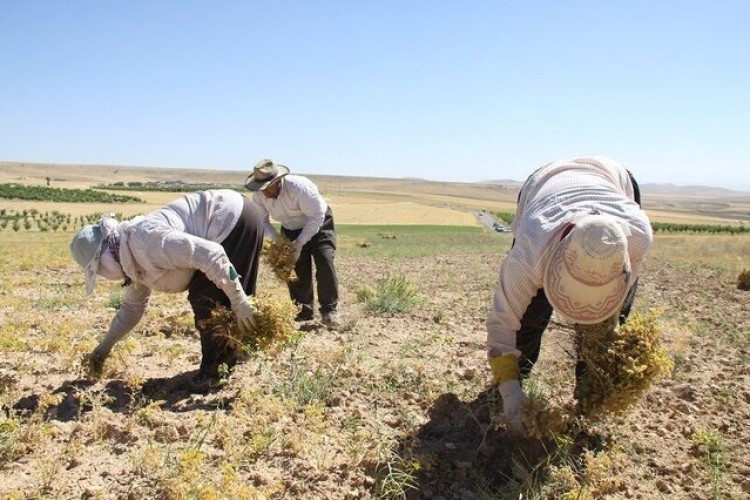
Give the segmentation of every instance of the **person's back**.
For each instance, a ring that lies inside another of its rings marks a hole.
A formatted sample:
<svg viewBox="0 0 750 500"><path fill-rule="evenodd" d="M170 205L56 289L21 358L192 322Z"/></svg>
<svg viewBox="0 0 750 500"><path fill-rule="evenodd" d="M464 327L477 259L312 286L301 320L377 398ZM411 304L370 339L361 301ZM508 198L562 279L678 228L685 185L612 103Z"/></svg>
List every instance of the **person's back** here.
<svg viewBox="0 0 750 500"><path fill-rule="evenodd" d="M635 262L640 262L651 242L651 227L647 216L636 201L636 189L627 170L620 163L605 158L583 157L548 164L531 175L522 187L512 227L517 252L526 254L523 260L532 264L538 284L541 284L541 273L546 265L547 251L558 236L557 229L585 214L597 213L611 216L624 225L628 238L630 257Z"/></svg>
<svg viewBox="0 0 750 500"><path fill-rule="evenodd" d="M174 229L212 241L222 241L237 221L239 209L243 204L243 198L241 194L232 190L205 190L186 195L147 215L143 221L164 224Z"/></svg>

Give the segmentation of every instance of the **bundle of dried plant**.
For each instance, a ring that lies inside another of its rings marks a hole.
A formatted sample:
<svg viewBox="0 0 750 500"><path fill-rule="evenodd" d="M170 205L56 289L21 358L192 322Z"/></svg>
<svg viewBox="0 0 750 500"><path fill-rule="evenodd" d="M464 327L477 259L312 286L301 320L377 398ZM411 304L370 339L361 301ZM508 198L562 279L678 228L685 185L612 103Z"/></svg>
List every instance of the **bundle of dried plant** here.
<svg viewBox="0 0 750 500"><path fill-rule="evenodd" d="M296 252L294 246L290 240L282 235L278 235L273 241L268 241L264 242L263 251L264 260L271 268L275 276L284 283L288 283L297 279L295 271L296 257Z"/></svg>
<svg viewBox="0 0 750 500"><path fill-rule="evenodd" d="M596 325L577 325L576 330L578 353L579 358L585 365L586 369L577 382L576 393L581 414L589 419L596 420L620 414L636 402L649 388L654 381L670 375L674 364L660 343L660 331L656 320L657 314L652 310L648 315L635 314L623 325L618 327L616 318Z"/></svg>
<svg viewBox="0 0 750 500"><path fill-rule="evenodd" d="M290 341L297 332L293 318L297 307L288 299L260 298L250 298L258 311L256 315L253 328L247 333L240 332L233 313L228 309L222 307L214 310L211 317L203 321L201 327L213 330L235 348L251 352L273 352L280 349Z"/></svg>

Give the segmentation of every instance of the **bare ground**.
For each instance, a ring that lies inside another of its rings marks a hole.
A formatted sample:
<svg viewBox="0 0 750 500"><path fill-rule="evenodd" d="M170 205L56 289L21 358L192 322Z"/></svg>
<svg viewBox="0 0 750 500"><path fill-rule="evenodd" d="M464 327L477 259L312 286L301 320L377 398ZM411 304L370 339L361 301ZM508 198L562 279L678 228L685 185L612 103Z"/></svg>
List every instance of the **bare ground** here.
<svg viewBox="0 0 750 500"><path fill-rule="evenodd" d="M86 303L64 298L79 293L82 278L71 268L36 275L25 271L3 277L17 284L0 295L0 318L7 338L11 328L21 329L22 348L5 342L0 368L6 381L2 398L7 418L0 429L0 498L399 498L495 498L560 497L553 479L561 464L573 463L582 478L586 450L611 458L601 479L589 488L596 498L750 498L750 459L746 451L750 438L750 368L748 346L750 295L737 289L730 277L702 268L676 268L667 261L648 260L636 308L663 307L664 341L677 362L673 378L661 382L623 419L556 442L514 438L491 422L501 405L490 387L484 347L484 322L501 254L451 253L439 257L388 262L365 257L352 250L339 256L343 328L331 332L314 322L301 326L305 336L276 356L245 359L222 390L203 396L186 394L179 384L199 362L199 344L183 297L160 296L137 329L109 361L109 372L99 381L85 380L77 368L77 357L92 346L95 332L104 330L112 314L105 291ZM355 302L357 284L369 284L389 273L401 273L418 284L425 303L408 314L372 315ZM569 328L556 323L549 329L534 377L560 395L570 394ZM58 287L62 296L41 302L38 280L47 288ZM264 273L260 287L279 289ZM17 306L23 297L35 307Z"/></svg>

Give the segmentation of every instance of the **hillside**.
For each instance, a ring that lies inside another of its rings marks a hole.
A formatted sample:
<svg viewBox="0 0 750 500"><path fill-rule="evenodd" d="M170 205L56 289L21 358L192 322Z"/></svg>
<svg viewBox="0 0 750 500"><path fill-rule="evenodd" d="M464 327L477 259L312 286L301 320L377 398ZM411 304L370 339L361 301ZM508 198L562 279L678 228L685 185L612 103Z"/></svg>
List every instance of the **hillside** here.
<svg viewBox="0 0 750 500"><path fill-rule="evenodd" d="M313 173L299 172L314 180L324 195L342 212L354 212L358 215L353 223L376 223L375 219L361 217L368 211L377 211L384 206L400 203L409 203L444 210L457 210L466 212L483 210L498 211L513 211L521 183L517 181L493 181L470 183L430 181L423 179L317 175ZM97 184L117 182L172 182L234 184L240 189L249 171L168 168L103 165L76 165L0 162L0 182L15 182L44 185L48 179L53 187L90 187ZM750 221L750 193L703 186L680 186L673 184L643 184L642 189L644 207L655 221L666 222L709 223L724 224ZM155 202L160 203L166 199L158 196Z"/></svg>

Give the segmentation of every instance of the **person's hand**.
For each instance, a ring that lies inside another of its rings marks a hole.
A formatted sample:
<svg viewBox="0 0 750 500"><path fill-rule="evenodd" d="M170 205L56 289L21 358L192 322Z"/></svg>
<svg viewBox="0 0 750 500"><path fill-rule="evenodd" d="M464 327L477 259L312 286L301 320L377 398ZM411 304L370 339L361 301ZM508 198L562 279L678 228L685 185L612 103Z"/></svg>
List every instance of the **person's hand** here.
<svg viewBox="0 0 750 500"><path fill-rule="evenodd" d="M240 332L244 334L250 333L255 327L255 316L257 312L254 306L251 304L249 299L245 298L245 300L238 302L232 306Z"/></svg>
<svg viewBox="0 0 750 500"><path fill-rule="evenodd" d="M101 376L103 372L103 366L109 354L109 350L99 345L90 353L87 360L88 364L86 368L88 374L97 378Z"/></svg>
<svg viewBox="0 0 750 500"><path fill-rule="evenodd" d="M508 430L515 434L526 435L527 431L525 424L524 406L528 400L518 380L510 380L497 385L503 400L503 411L507 422Z"/></svg>
<svg viewBox="0 0 750 500"><path fill-rule="evenodd" d="M258 312L245 293L239 280L235 280L233 290L227 294L239 328L240 332L244 334L250 333L255 326L255 321L254 316Z"/></svg>

